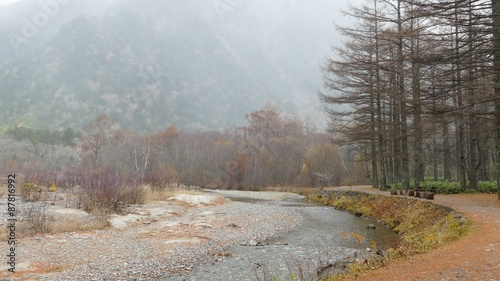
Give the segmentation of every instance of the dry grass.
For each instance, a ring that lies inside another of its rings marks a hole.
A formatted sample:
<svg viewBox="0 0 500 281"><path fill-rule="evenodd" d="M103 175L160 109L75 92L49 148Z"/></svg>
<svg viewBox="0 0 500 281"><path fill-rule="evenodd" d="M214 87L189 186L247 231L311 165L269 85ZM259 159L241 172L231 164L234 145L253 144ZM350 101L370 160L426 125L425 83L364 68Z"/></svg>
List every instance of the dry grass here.
<svg viewBox="0 0 500 281"><path fill-rule="evenodd" d="M17 215L16 232L16 238L30 237L30 236L42 234L54 234L68 232L73 232L94 230L103 229L109 226L108 215L103 213L87 217L80 217L69 215L58 214L48 208L50 203L46 202L25 202L23 207ZM8 241L9 229L5 227L0 228L0 242Z"/></svg>
<svg viewBox="0 0 500 281"><path fill-rule="evenodd" d="M56 220L54 217L50 217L50 221L44 223L45 225L43 231L32 231L34 230L28 227L30 223L24 222L20 222L18 227L16 230L16 235L18 239L23 237L27 237L39 234L54 234L70 232L76 232L96 230L101 230L106 228L110 225L108 220L104 218L86 219L84 220L72 217L58 217ZM9 234L7 228L0 228L0 242L6 242Z"/></svg>
<svg viewBox="0 0 500 281"><path fill-rule="evenodd" d="M429 251L464 236L470 228L470 223L460 215L450 208L434 204L430 202L400 197L394 197L378 195L371 195L366 193L351 191L340 191L332 192L327 196L323 196L316 190L302 193L310 200L332 206L338 209L361 214L381 222L400 235L400 244L394 249L388 249L383 263L394 259L411 256ZM353 264L347 276L356 276L373 267L377 268L381 265L375 260L365 264ZM330 280L338 280L333 275Z"/></svg>
<svg viewBox="0 0 500 281"><path fill-rule="evenodd" d="M179 194L187 194L196 195L203 194L202 192L195 190L185 189L181 187L173 186L168 186L164 188L161 189L155 188L149 186L145 186L141 188L143 188L145 193L145 199L146 203L150 203L156 201L166 201L167 199Z"/></svg>
<svg viewBox="0 0 500 281"><path fill-rule="evenodd" d="M85 218L74 216L57 214L49 210L48 206L52 202L45 202L39 201L30 203L30 205L24 213L19 215L21 219L18 223L18 227L16 231L17 237L27 237L40 234L53 234L69 232L75 232L105 229L110 225L108 219L110 212L107 210L94 209L92 213L93 217ZM175 186L167 187L163 189L157 189L146 186L142 188L145 195L145 203L151 203L157 201L167 201L167 199L179 194L200 195L205 193L199 191ZM210 203L210 205L222 205L231 201L221 196L216 196ZM184 201L173 200L169 203L186 208L191 208L194 206ZM0 241L4 242L8 240L8 228L0 228ZM72 192L66 192L65 196L68 201L76 200L76 195ZM0 197L7 194L6 188L0 188ZM79 207L71 202L64 202L71 205L66 207Z"/></svg>
<svg viewBox="0 0 500 281"><path fill-rule="evenodd" d="M73 217L64 216L60 216L57 221L50 224L49 229L49 233L55 234L56 233L74 232L96 230L100 230L104 229L110 225L110 224L106 217L96 217L92 219L86 219L84 220Z"/></svg>
<svg viewBox="0 0 500 281"><path fill-rule="evenodd" d="M35 264L35 267L38 268L37 272L46 273L53 273L62 272L68 268L70 267L67 265L61 265L53 264L49 262L43 262L45 263L41 263Z"/></svg>
<svg viewBox="0 0 500 281"><path fill-rule="evenodd" d="M179 200L172 200L168 202L170 203L169 204L183 208L188 209L193 208L196 206L187 202Z"/></svg>
<svg viewBox="0 0 500 281"><path fill-rule="evenodd" d="M1 227L0 230L0 242L6 242L8 239L9 232L8 228L4 227Z"/></svg>
<svg viewBox="0 0 500 281"><path fill-rule="evenodd" d="M263 187L259 189L259 191L263 191L278 192L296 193L297 191L301 189L300 187L284 186L280 187Z"/></svg>
<svg viewBox="0 0 500 281"><path fill-rule="evenodd" d="M6 185L0 185L0 198L6 195L7 195L8 191L8 189Z"/></svg>
<svg viewBox="0 0 500 281"><path fill-rule="evenodd" d="M218 196L216 197L212 200L211 201L210 205L214 205L216 206L223 205L229 202L230 202L230 200L226 198L221 196Z"/></svg>

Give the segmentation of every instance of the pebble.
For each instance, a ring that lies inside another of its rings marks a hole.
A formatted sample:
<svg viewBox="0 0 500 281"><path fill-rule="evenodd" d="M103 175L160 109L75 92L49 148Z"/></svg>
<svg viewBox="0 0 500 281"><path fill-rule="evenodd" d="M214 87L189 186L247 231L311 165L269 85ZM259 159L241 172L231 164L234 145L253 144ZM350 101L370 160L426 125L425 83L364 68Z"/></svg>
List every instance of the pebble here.
<svg viewBox="0 0 500 281"><path fill-rule="evenodd" d="M189 272L197 265L206 263L210 264L223 261L223 257L207 254L211 253L223 253L231 246L239 243L251 246L265 245L267 237L278 237L290 231L300 225L302 217L291 208L281 206L236 202L231 202L218 206L204 206L187 210L183 216L166 218L165 221L160 221L139 227L130 227L119 230L101 230L86 234L70 233L55 235L54 241L64 241L64 243L53 243L48 247L47 238L24 240L24 246L19 248L19 253L26 260L32 260L39 264L73 264L63 272L52 272L36 276L36 280L52 281L107 280L111 275L114 280L164 280L170 276L181 276ZM165 227L165 232L176 227L193 227L203 232L204 242L195 244L183 243L173 244L174 249L168 253L162 252L156 243L163 244L158 236L150 237L138 233L167 221L174 223L178 226ZM211 216L218 216L217 219L226 218L227 222L221 226L216 226L211 223L200 222L200 218L206 219ZM106 239L111 235L112 239Z"/></svg>

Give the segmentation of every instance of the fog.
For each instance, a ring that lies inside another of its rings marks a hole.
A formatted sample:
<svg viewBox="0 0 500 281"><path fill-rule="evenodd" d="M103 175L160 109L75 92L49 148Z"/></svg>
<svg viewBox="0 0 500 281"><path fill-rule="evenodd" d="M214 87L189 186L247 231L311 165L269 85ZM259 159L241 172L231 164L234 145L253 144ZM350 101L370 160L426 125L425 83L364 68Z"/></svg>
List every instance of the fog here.
<svg viewBox="0 0 500 281"><path fill-rule="evenodd" d="M0 5L7 5L15 3L19 1L20 0L0 0Z"/></svg>
<svg viewBox="0 0 500 281"><path fill-rule="evenodd" d="M347 1L264 0L248 1L241 0L141 1L95 0L89 1L53 0L35 1L23 0L17 3L0 7L0 81L2 100L0 117L2 124L24 124L51 129L76 128L100 114L107 114L128 130L145 131L158 130L168 125L189 129L223 129L242 124L245 115L271 102L287 114L295 114L323 129L327 121L317 95L323 86L320 66L331 53L330 46L341 40L333 24L348 25L339 10L347 7Z"/></svg>

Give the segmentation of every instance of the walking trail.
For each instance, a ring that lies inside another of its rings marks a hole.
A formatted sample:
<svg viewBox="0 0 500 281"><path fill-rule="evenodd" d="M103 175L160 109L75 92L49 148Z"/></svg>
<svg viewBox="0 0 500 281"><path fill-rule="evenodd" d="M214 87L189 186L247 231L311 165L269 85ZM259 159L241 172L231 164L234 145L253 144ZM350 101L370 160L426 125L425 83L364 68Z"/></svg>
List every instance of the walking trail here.
<svg viewBox="0 0 500 281"><path fill-rule="evenodd" d="M462 194L458 195L436 195L434 203L450 207L466 216L472 223L471 231L467 236L433 251L393 262L389 266L380 268L369 272L355 280L435 280L444 281L459 280L500 281L500 201L495 194ZM377 194L390 195L389 192L383 192L368 186L359 186L355 187L344 187L332 188L332 190L354 190Z"/></svg>

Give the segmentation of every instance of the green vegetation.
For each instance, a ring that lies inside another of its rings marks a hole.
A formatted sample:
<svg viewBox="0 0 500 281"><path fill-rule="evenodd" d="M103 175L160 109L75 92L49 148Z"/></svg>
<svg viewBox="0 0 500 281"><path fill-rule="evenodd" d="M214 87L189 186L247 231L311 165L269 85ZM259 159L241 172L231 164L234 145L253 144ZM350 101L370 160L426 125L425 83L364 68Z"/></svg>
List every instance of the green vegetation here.
<svg viewBox="0 0 500 281"><path fill-rule="evenodd" d="M25 127L18 127L14 128L10 128L5 131L6 135L16 140L21 141L29 141L34 144L40 144L40 143L52 145L56 145L58 144L66 146L72 146L76 145L75 140L78 136L71 128L69 128L61 132L61 131L44 130L38 129L33 129Z"/></svg>
<svg viewBox="0 0 500 281"><path fill-rule="evenodd" d="M309 200L332 206L337 209L359 214L379 221L400 235L400 243L396 249L389 249L382 260L373 260L365 264L353 265L349 274L354 277L369 268L379 266L388 261L399 258L427 252L459 238L467 233L470 223L460 214L450 208L434 204L428 201L414 200L402 197L393 197L348 191L342 192L331 192L325 197L316 190L301 191ZM336 280L332 276L330 280Z"/></svg>
<svg viewBox="0 0 500 281"><path fill-rule="evenodd" d="M497 183L494 181L479 181L478 185L479 191L479 192L484 193L492 193L492 194L497 192Z"/></svg>
<svg viewBox="0 0 500 281"><path fill-rule="evenodd" d="M426 191L430 191L435 190L439 194L457 194L462 192L467 193L474 193L478 192L483 193L497 193L496 181L479 181L478 187L477 191L471 188L469 182L465 185L468 187L464 190L461 189L460 182L439 180L437 181L425 179L427 180L420 182L420 188ZM392 189L398 190L402 189L402 183L398 182L393 185ZM415 184L413 180L410 184L410 188L415 189Z"/></svg>

